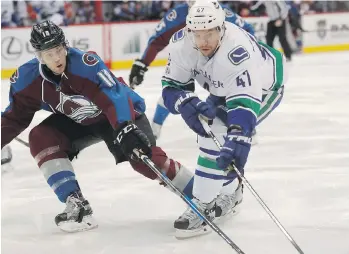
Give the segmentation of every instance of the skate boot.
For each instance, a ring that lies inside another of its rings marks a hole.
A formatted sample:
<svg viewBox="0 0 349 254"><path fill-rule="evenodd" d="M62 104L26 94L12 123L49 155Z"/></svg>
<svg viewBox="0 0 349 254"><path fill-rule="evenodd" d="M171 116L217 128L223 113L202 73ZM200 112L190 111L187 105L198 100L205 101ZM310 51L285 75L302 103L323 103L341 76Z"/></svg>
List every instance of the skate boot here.
<svg viewBox="0 0 349 254"><path fill-rule="evenodd" d="M189 206L186 211L174 222L174 227L176 231L175 234L176 238L180 239L192 237L210 233L211 231L210 227L206 225L206 224ZM215 200L210 203L204 203L197 199L193 197L192 201L200 211L204 213L208 219L213 220L215 215Z"/></svg>
<svg viewBox="0 0 349 254"><path fill-rule="evenodd" d="M84 231L92 229L98 226L98 225L92 216L93 212L90 206L88 201L84 199L84 198L80 192L74 192L67 198L66 203L66 207L63 213L58 214L55 218L55 222L58 227L63 231L71 233L74 232Z"/></svg>
<svg viewBox="0 0 349 254"><path fill-rule="evenodd" d="M240 206L238 205L242 202L243 198L243 184L241 183L240 182L237 188L233 194L221 194L217 197L216 202L215 217L214 222L216 223L224 221L227 218L238 213Z"/></svg>
<svg viewBox="0 0 349 254"><path fill-rule="evenodd" d="M1 165L4 165L10 163L12 160L12 151L10 146L6 146L2 148L1 153Z"/></svg>

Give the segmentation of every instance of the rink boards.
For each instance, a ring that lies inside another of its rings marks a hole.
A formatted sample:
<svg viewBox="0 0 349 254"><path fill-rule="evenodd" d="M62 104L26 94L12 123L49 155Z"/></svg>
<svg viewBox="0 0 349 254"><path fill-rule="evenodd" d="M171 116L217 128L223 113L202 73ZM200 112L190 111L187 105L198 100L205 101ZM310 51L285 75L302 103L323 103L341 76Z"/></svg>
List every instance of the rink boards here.
<svg viewBox="0 0 349 254"><path fill-rule="evenodd" d="M130 68L135 58L139 58L146 48L149 37L153 34L159 22L139 22L117 23L110 23L87 25L76 25L64 27L64 31L71 46L79 48L83 50L92 50L98 53L113 70ZM302 24L303 28L307 31L302 34L303 52L306 53L323 52L349 50L349 13L333 13L331 14L321 14L307 15L303 17ZM2 29L1 40L1 75L2 79L8 79L18 66L34 57L33 49L29 43L30 33L30 28L13 28L9 29ZM255 18L246 18L254 27L258 38L264 41L268 19L267 17L257 17ZM152 66L162 66L166 64L167 51L166 49L159 53ZM279 47L279 42L275 39L275 47Z"/></svg>

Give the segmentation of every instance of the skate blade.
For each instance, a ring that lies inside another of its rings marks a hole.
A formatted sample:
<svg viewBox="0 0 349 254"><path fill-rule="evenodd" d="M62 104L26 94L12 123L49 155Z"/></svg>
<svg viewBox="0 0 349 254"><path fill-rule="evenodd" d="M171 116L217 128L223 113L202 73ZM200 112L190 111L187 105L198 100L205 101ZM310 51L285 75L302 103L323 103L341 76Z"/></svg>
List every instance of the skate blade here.
<svg viewBox="0 0 349 254"><path fill-rule="evenodd" d="M215 217L213 222L217 224L223 223L228 220L232 218L232 217L237 215L240 211L241 207L240 209L240 203L232 209L230 210L232 211L230 211L224 215L219 217Z"/></svg>
<svg viewBox="0 0 349 254"><path fill-rule="evenodd" d="M212 229L207 225L206 225L196 229L190 230L186 230L176 229L175 233L175 237L179 240L195 237L203 235L210 233L211 233Z"/></svg>
<svg viewBox="0 0 349 254"><path fill-rule="evenodd" d="M62 222L57 225L61 230L68 233L72 233L86 231L93 229L98 227L98 225L94 218L91 216L85 216L81 222L72 221Z"/></svg>

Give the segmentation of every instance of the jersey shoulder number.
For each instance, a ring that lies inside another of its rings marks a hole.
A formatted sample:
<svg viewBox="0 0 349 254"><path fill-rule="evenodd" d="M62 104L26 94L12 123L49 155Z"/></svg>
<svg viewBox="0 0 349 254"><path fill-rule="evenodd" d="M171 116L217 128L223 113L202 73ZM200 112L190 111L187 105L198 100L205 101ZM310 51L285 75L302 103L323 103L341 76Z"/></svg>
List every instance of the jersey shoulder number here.
<svg viewBox="0 0 349 254"><path fill-rule="evenodd" d="M177 13L175 9L173 9L166 15L166 19L171 22L172 21L174 21L177 17Z"/></svg>

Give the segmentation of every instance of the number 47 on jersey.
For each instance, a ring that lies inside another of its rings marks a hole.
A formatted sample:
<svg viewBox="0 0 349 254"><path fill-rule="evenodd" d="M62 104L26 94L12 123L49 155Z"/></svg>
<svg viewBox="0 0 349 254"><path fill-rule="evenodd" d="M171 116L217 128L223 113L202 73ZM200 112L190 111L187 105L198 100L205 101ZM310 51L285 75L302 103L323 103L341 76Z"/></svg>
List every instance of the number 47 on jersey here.
<svg viewBox="0 0 349 254"><path fill-rule="evenodd" d="M236 83L238 87L240 86L244 87L249 86L251 86L251 81L249 73L246 69L245 71L236 78Z"/></svg>

